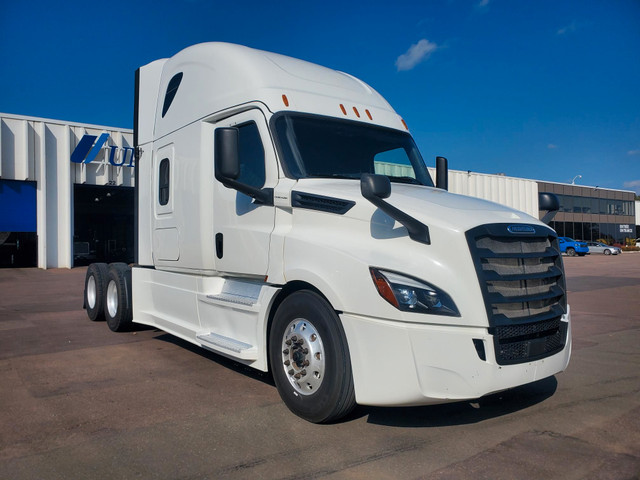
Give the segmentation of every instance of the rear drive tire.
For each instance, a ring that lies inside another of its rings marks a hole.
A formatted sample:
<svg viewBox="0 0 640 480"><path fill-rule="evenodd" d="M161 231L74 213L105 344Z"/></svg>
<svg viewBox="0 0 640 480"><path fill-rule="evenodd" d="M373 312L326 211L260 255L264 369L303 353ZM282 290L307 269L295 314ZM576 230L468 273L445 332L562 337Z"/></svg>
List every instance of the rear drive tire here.
<svg viewBox="0 0 640 480"><path fill-rule="evenodd" d="M111 265L108 273L105 293L104 308L104 315L110 329L115 332L120 332L130 330L132 323L132 306L131 283L131 269L125 264L117 263Z"/></svg>
<svg viewBox="0 0 640 480"><path fill-rule="evenodd" d="M339 318L331 306L317 293L305 289L292 294L283 301L276 312L269 336L269 358L274 380L282 400L293 413L306 420L315 423L326 423L338 420L348 414L355 405L355 396L348 344Z"/></svg>
<svg viewBox="0 0 640 480"><path fill-rule="evenodd" d="M576 256L576 252L574 248L567 248L567 255L572 256Z"/></svg>
<svg viewBox="0 0 640 480"><path fill-rule="evenodd" d="M101 321L105 319L104 314L104 305L107 277L109 269L107 263L94 263L89 265L86 273L84 293L84 306L91 321Z"/></svg>

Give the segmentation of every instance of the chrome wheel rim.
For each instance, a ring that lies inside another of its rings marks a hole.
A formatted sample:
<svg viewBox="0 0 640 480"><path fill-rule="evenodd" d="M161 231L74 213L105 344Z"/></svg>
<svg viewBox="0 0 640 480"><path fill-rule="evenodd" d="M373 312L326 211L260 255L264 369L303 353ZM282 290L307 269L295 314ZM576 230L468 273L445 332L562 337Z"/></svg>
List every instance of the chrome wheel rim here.
<svg viewBox="0 0 640 480"><path fill-rule="evenodd" d="M87 281L87 303L90 309L92 309L95 307L97 299L97 291L95 278L92 274Z"/></svg>
<svg viewBox="0 0 640 480"><path fill-rule="evenodd" d="M325 361L325 354L322 340L313 324L307 320L299 318L292 321L285 330L282 342L282 364L285 375L294 389L295 394L310 395L316 392L322 383L326 366Z"/></svg>
<svg viewBox="0 0 640 480"><path fill-rule="evenodd" d="M118 309L118 298L117 285L113 280L109 282L107 290L107 296L106 300L108 312L111 317L115 317Z"/></svg>

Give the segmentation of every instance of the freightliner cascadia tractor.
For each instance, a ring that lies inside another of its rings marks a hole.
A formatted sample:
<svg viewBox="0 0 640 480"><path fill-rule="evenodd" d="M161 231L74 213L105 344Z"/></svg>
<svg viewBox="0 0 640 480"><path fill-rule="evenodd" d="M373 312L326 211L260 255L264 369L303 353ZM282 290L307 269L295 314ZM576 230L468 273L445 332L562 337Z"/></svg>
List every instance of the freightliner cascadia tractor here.
<svg viewBox="0 0 640 480"><path fill-rule="evenodd" d="M92 321L105 318L112 331L131 329L131 322L153 326L209 350L271 374L283 401L293 413L311 422L332 422L344 416L357 404L383 406L424 405L476 398L552 376L568 367L571 349L571 328L563 265L555 231L534 217L497 204L447 192L447 160L438 156L435 185L404 121L376 91L353 76L293 58L231 44L205 43L187 48L170 58L155 61L137 70L134 137L136 152L136 260L134 264L92 264L87 270L84 304ZM540 207L554 210L554 198L541 196Z"/></svg>

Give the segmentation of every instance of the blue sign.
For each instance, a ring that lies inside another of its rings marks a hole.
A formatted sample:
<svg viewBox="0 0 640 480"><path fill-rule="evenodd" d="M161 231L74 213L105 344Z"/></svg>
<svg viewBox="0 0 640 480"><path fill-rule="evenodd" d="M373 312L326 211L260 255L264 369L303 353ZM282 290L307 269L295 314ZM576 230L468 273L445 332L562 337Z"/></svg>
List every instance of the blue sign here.
<svg viewBox="0 0 640 480"><path fill-rule="evenodd" d="M37 232L37 226L36 220L37 216L36 182L28 182L0 179L0 232Z"/></svg>
<svg viewBox="0 0 640 480"><path fill-rule="evenodd" d="M89 163L95 160L109 137L109 133L102 133L99 137L92 135L84 135L81 139L71 155L71 162L76 163ZM116 166L134 167L134 147L119 147L114 145L106 147L110 150L108 160L111 165ZM118 149L122 150L121 162L116 161L116 153Z"/></svg>

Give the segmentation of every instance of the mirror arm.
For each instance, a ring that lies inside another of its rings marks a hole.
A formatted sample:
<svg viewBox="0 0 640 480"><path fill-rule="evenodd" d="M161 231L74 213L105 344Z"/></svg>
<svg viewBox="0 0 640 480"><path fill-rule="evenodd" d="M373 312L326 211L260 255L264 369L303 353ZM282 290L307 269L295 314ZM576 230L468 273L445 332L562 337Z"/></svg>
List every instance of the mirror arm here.
<svg viewBox="0 0 640 480"><path fill-rule="evenodd" d="M417 242L430 245L430 235L428 227L416 219L390 204L378 196L367 187L367 182L366 177L373 174L363 174L361 181L361 192L364 197L374 205L389 216L403 225L407 230L410 238Z"/></svg>
<svg viewBox="0 0 640 480"><path fill-rule="evenodd" d="M254 199L256 203L269 206L274 206L274 199L273 188L256 188L229 178L217 178L225 187L233 189Z"/></svg>

